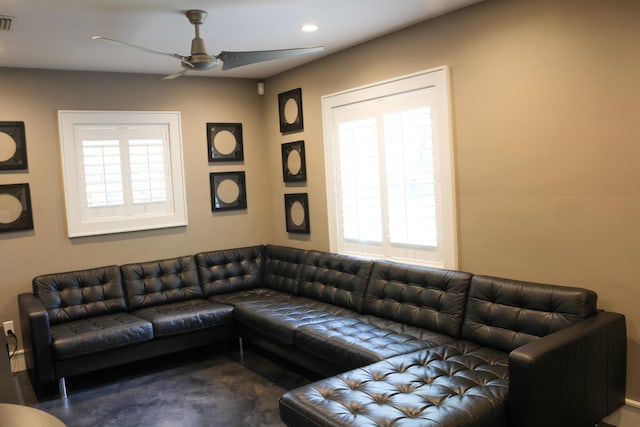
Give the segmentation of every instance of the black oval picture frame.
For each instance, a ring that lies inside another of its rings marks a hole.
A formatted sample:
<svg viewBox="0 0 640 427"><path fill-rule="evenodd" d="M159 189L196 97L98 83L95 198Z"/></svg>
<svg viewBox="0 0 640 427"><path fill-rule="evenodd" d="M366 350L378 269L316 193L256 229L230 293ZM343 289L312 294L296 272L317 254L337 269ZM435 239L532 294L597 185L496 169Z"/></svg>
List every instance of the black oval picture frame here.
<svg viewBox="0 0 640 427"><path fill-rule="evenodd" d="M284 195L285 210L286 228L286 232L291 233L310 234L309 210L308 197L308 193L293 193ZM292 208L295 203L299 203L302 207L304 216L301 222L297 223L294 219Z"/></svg>
<svg viewBox="0 0 640 427"><path fill-rule="evenodd" d="M15 151L11 157L3 161L0 161L0 170L14 170L27 169L28 165L27 158L26 144L25 127L24 122L0 122L0 132L4 133L11 137L15 143Z"/></svg>
<svg viewBox="0 0 640 427"><path fill-rule="evenodd" d="M28 183L23 183L19 184L14 184L0 185L0 195L9 195L17 199L21 206L21 213L14 221L7 223L0 223L0 233L2 233L33 229L33 220L30 195L30 188Z"/></svg>
<svg viewBox="0 0 640 427"><path fill-rule="evenodd" d="M283 182L305 182L307 178L306 173L306 162L304 141L295 141L297 142L286 143L281 145L282 168L283 172ZM288 159L293 151L297 152L300 158L300 168L296 173L290 169Z"/></svg>
<svg viewBox="0 0 640 427"><path fill-rule="evenodd" d="M284 134L285 133L295 132L303 130L303 119L302 96L301 88L297 88L289 91L278 94L279 119L280 123L280 132ZM288 101L295 101L297 108L297 114L293 122L290 123L287 119L285 113L285 109Z"/></svg>

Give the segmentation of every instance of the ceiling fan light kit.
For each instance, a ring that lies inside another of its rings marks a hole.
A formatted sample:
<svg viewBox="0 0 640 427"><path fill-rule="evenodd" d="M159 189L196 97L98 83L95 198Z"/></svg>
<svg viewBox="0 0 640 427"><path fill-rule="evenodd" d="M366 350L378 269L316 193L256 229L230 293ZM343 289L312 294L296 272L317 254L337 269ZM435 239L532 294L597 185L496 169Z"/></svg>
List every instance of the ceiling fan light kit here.
<svg viewBox="0 0 640 427"><path fill-rule="evenodd" d="M200 26L206 21L207 11L195 9L185 12L185 16L194 27L195 35L191 44L191 52L189 56L185 56L175 53L168 53L101 36L94 36L93 40L106 42L140 50L150 53L172 57L181 61L182 70L164 77L163 79L173 79L181 76L190 71L198 71L211 69L216 67L221 60L222 64L222 71L238 67L277 59L281 59L324 51L324 47L299 48L261 51L242 51L238 52L222 51L217 55L211 55L207 53L204 40L200 36Z"/></svg>

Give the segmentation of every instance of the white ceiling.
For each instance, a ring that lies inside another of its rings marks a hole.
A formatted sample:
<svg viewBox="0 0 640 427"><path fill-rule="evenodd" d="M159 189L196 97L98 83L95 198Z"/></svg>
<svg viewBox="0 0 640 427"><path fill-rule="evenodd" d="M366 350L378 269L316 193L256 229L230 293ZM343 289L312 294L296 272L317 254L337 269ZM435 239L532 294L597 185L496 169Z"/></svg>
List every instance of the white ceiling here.
<svg viewBox="0 0 640 427"><path fill-rule="evenodd" d="M0 31L0 66L52 69L145 73L164 75L182 70L177 59L91 40L92 36L99 35L170 53L176 53L188 56L195 29L183 14L186 9L203 9L210 15L200 30L210 55L221 51L268 50L322 45L326 48L323 53L256 64L222 72L219 67L213 70L188 73L190 75L219 76L262 79L318 58L482 0L191 0L184 2L173 0L0 0L0 15L13 17L10 31ZM320 26L316 33L303 33L299 28L309 21Z"/></svg>

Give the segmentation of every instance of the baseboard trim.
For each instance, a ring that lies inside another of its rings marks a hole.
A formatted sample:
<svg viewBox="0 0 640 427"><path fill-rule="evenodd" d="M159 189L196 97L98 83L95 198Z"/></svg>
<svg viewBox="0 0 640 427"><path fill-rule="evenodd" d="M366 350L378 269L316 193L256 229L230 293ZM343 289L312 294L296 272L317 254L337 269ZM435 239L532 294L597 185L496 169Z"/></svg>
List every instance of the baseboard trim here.
<svg viewBox="0 0 640 427"><path fill-rule="evenodd" d="M638 401L630 399L626 398L628 399L625 399L625 404L628 406L638 409L640 409L640 401Z"/></svg>
<svg viewBox="0 0 640 427"><path fill-rule="evenodd" d="M13 373L26 370L26 364L24 354L24 350L17 350L13 356L10 360L11 365L11 369Z"/></svg>

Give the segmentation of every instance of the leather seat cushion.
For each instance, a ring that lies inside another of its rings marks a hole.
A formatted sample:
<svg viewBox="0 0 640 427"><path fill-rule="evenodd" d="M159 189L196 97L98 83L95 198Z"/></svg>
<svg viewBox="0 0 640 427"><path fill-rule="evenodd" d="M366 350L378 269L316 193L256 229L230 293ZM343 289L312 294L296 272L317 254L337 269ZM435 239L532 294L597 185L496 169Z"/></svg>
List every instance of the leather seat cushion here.
<svg viewBox="0 0 640 427"><path fill-rule="evenodd" d="M427 427L452 427L456 426L499 427L507 426L508 354L465 341L459 341L455 343L398 356L307 385L285 393L280 400L280 412L282 420L288 425L359 426L392 426L417 425Z"/></svg>
<svg viewBox="0 0 640 427"><path fill-rule="evenodd" d="M335 305L361 312L365 293L368 284L373 262L346 255L317 251L308 251L303 267L296 295Z"/></svg>
<svg viewBox="0 0 640 427"><path fill-rule="evenodd" d="M133 314L149 321L152 323L155 337L159 337L188 332L231 323L233 320L233 307L229 305L218 304L202 299L193 299L178 302L148 307L134 311Z"/></svg>
<svg viewBox="0 0 640 427"><path fill-rule="evenodd" d="M62 273L42 275L34 278L32 282L33 294L38 297L48 312L49 320L51 324L61 323L98 316L127 311L120 271L119 266L106 266L96 268Z"/></svg>
<svg viewBox="0 0 640 427"><path fill-rule="evenodd" d="M379 261L374 264L366 294L363 311L367 313L392 320L456 337L460 337L471 274L463 272L416 266L409 266L391 262Z"/></svg>
<svg viewBox="0 0 640 427"><path fill-rule="evenodd" d="M203 293L194 256L186 256L170 259L122 265L120 268L129 308L133 310L197 298L203 298Z"/></svg>
<svg viewBox="0 0 640 427"><path fill-rule="evenodd" d="M116 313L51 325L52 347L54 358L58 360L85 355L147 341L154 338L152 325L148 321L127 313Z"/></svg>
<svg viewBox="0 0 640 427"><path fill-rule="evenodd" d="M274 300L257 300L239 303L235 307L234 315L237 322L282 344L293 345L294 341L294 333L297 328L306 325L346 317L353 317L358 315L357 313L346 309L305 298L295 297L290 299Z"/></svg>
<svg viewBox="0 0 640 427"><path fill-rule="evenodd" d="M296 330L294 337L296 346L308 352L322 356L346 369L351 369L398 355L403 354L430 347L435 347L446 343L453 342L453 338L446 335L392 321L371 316L362 316L358 318L348 317L302 326Z"/></svg>
<svg viewBox="0 0 640 427"><path fill-rule="evenodd" d="M597 310L597 296L595 292L586 289L563 286L542 284L487 276L472 276L461 338L508 352L564 328L595 314Z"/></svg>
<svg viewBox="0 0 640 427"><path fill-rule="evenodd" d="M258 301L273 300L284 300L293 298L294 296L290 294L267 288L255 288L253 289L227 293L214 295L208 298L209 301L224 304L235 305L241 302L253 301L258 300Z"/></svg>
<svg viewBox="0 0 640 427"><path fill-rule="evenodd" d="M264 286L287 293L296 294L300 276L302 270L307 251L295 248L286 247L271 245L267 245L265 250L263 280Z"/></svg>
<svg viewBox="0 0 640 427"><path fill-rule="evenodd" d="M217 294L254 288L260 285L262 277L264 247L260 245L250 247L199 253L195 256L202 287L205 297Z"/></svg>

